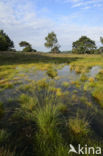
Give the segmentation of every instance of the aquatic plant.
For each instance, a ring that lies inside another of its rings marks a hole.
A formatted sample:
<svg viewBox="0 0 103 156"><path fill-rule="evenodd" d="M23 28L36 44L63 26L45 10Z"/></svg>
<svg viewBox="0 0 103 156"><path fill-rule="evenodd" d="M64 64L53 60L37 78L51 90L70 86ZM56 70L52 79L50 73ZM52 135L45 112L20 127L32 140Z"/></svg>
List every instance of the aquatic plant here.
<svg viewBox="0 0 103 156"><path fill-rule="evenodd" d="M89 78L83 73L80 78L81 81L84 82Z"/></svg>
<svg viewBox="0 0 103 156"><path fill-rule="evenodd" d="M62 83L62 86L67 88L68 86L69 88L69 82L66 82L66 81Z"/></svg>
<svg viewBox="0 0 103 156"><path fill-rule="evenodd" d="M92 77L91 77L88 79L91 83L94 82L95 79Z"/></svg>
<svg viewBox="0 0 103 156"><path fill-rule="evenodd" d="M52 68L53 67L49 68L48 67L47 74L47 75L53 79L54 78L57 76L57 70Z"/></svg>
<svg viewBox="0 0 103 156"><path fill-rule="evenodd" d="M75 117L77 118L70 118L68 124L68 125L70 129L73 133L75 135L79 135L77 134L83 135L87 135L89 131L89 124L87 120L86 122L86 120L82 118L82 119L77 116Z"/></svg>

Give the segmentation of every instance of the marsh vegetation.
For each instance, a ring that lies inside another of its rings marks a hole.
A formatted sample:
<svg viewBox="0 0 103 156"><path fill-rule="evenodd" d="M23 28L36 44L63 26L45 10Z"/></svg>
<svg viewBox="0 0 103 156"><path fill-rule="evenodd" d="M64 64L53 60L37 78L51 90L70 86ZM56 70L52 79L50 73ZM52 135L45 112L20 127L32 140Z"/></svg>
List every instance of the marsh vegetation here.
<svg viewBox="0 0 103 156"><path fill-rule="evenodd" d="M2 156L61 156L68 156L69 144L78 145L78 144L85 145L85 143L91 146L97 146L103 147L103 102L103 57L100 55L82 55L60 54L26 53L10 53L4 52L0 54L0 152Z"/></svg>

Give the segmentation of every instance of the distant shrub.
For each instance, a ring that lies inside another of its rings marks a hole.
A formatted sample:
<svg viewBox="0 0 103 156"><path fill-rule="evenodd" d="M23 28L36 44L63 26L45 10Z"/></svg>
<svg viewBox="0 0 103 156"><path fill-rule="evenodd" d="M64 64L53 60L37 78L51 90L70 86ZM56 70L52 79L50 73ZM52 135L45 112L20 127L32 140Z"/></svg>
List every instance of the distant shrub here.
<svg viewBox="0 0 103 156"><path fill-rule="evenodd" d="M32 52L32 48L29 46L28 46L24 48L23 51L24 52Z"/></svg>
<svg viewBox="0 0 103 156"><path fill-rule="evenodd" d="M36 49L32 49L32 52L37 52L37 50Z"/></svg>
<svg viewBox="0 0 103 156"><path fill-rule="evenodd" d="M34 48L33 50L31 44L26 41L21 41L19 44L20 47L24 47L25 48L21 51L26 52L36 52L36 50Z"/></svg>

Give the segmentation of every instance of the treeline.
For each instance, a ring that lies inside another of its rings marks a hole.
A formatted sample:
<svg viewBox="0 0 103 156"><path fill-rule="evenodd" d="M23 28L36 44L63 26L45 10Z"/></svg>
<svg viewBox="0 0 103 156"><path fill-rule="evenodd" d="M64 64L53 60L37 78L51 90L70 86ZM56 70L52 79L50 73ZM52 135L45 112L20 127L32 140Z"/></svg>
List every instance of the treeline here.
<svg viewBox="0 0 103 156"><path fill-rule="evenodd" d="M72 43L72 51L71 51L72 53L81 54L99 54L103 53L103 47L97 48L95 41L92 40L86 36L81 36L78 40ZM59 45L57 37L55 33L53 32L49 33L48 34L45 38L46 42L44 44L45 47L49 48L51 53L60 53L60 45ZM16 53L16 49L14 49L14 43L6 33L2 30L0 30L0 51L15 51ZM23 47L22 52L37 52L37 50L32 48L32 45L26 41L21 41L19 44L20 47ZM100 37L100 41L103 45L103 37Z"/></svg>

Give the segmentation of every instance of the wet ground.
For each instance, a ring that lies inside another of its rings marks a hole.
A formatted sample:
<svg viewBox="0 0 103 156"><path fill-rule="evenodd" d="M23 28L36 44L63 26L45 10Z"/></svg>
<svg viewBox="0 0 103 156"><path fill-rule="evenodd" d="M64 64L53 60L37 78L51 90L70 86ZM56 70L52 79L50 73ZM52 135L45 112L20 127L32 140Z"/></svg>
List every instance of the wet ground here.
<svg viewBox="0 0 103 156"><path fill-rule="evenodd" d="M81 74L79 73L74 72L76 71L71 70L69 65L64 65L61 69L57 69L57 74L58 72L57 78L54 79L55 85L55 87L60 88L61 88L63 92L67 91L70 93L66 96L68 97L64 99L64 104L66 103L70 103L71 107L70 108L70 113L75 115L78 109L81 113L83 117L85 113L86 118L92 123L91 125L97 134L98 136L103 137L103 130L102 132L103 126L103 111L99 106L97 102L92 96L90 92L88 91L84 91L83 87L86 82L82 83L80 81ZM20 75L23 77L15 76L15 78L19 78L20 84L19 83L12 88L5 89L4 91L0 92L0 101L3 102L6 109L7 110L5 111L10 113L10 110L14 109L17 104L15 103L15 99L19 97L22 92L19 90L17 89L23 84L28 84L32 81L34 80L35 81L41 80L46 77L47 81L52 80L47 74L46 71L36 70L35 71L35 67L31 69L28 71L24 71L24 69L21 69L17 67L16 70L18 70ZM90 77L95 78L101 69L99 66L95 66L91 68L87 74L86 72L86 74L88 78ZM65 84L63 85L64 82L66 82L66 86Z"/></svg>

